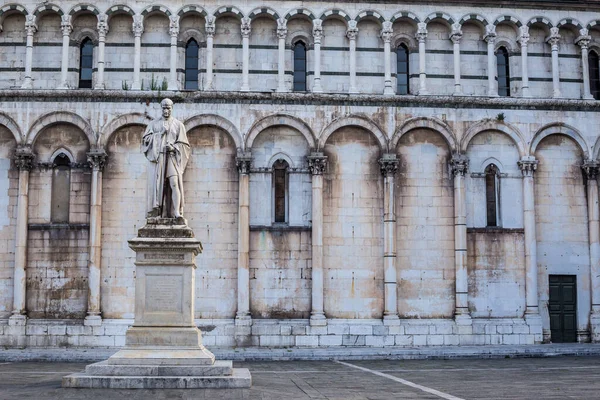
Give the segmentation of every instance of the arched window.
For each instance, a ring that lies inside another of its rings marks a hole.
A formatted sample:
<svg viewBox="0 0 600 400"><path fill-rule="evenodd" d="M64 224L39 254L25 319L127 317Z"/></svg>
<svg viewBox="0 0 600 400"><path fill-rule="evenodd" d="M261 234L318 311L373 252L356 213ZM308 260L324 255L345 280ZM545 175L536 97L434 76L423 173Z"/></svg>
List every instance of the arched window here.
<svg viewBox="0 0 600 400"><path fill-rule="evenodd" d="M199 45L193 38L188 41L186 45L185 56L185 89L193 90L197 90L199 87L198 83Z"/></svg>
<svg viewBox="0 0 600 400"><path fill-rule="evenodd" d="M592 96L596 99L600 99L600 62L598 54L596 51L593 50L589 52L588 59L589 64L590 84L590 88Z"/></svg>
<svg viewBox="0 0 600 400"><path fill-rule="evenodd" d="M486 196L486 208L487 222L486 226L491 227L495 227L499 226L499 178L499 171L496 165L490 164L485 170Z"/></svg>
<svg viewBox="0 0 600 400"><path fill-rule="evenodd" d="M60 153L54 158L53 163L52 183L51 192L51 222L56 223L68 223L69 221L70 184L70 159L64 153Z"/></svg>
<svg viewBox="0 0 600 400"><path fill-rule="evenodd" d="M287 222L287 211L288 179L288 170L289 164L284 160L279 159L273 165L273 177L274 199L274 223L283 223Z"/></svg>
<svg viewBox="0 0 600 400"><path fill-rule="evenodd" d="M509 57L508 52L505 47L500 47L496 52L497 67L498 87L498 95L506 97L510 96L510 80L509 61Z"/></svg>
<svg viewBox="0 0 600 400"><path fill-rule="evenodd" d="M92 79L93 57L93 44L90 38L85 38L81 44L80 49L80 57L79 80L79 88L92 88Z"/></svg>
<svg viewBox="0 0 600 400"><path fill-rule="evenodd" d="M307 66L306 51L306 45L301 41L297 41L293 47L294 62L293 79L293 91L302 92L307 90L306 79Z"/></svg>
<svg viewBox="0 0 600 400"><path fill-rule="evenodd" d="M404 44L400 44L397 48L396 52L397 54L397 94L405 95L410 93L409 86L409 52L408 47Z"/></svg>

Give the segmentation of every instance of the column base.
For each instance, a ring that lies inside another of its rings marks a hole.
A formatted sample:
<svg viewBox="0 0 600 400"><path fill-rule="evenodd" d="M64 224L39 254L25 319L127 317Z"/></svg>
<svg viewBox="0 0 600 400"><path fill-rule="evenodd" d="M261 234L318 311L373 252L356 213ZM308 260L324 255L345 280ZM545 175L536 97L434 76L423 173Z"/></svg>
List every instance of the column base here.
<svg viewBox="0 0 600 400"><path fill-rule="evenodd" d="M249 86L242 86L240 89L241 92L246 92L250 91L250 90Z"/></svg>
<svg viewBox="0 0 600 400"><path fill-rule="evenodd" d="M235 318L235 325L238 326L252 326L252 317L248 314L237 314Z"/></svg>
<svg viewBox="0 0 600 400"><path fill-rule="evenodd" d="M325 313L313 313L310 318L310 326L327 326L327 319L324 314Z"/></svg>
<svg viewBox="0 0 600 400"><path fill-rule="evenodd" d="M428 91L426 90L420 90L418 93L418 95L422 96L423 95L429 95Z"/></svg>
<svg viewBox="0 0 600 400"><path fill-rule="evenodd" d="M101 326L102 324L102 317L98 314L96 315L87 315L84 320L83 324L86 326Z"/></svg>
<svg viewBox="0 0 600 400"><path fill-rule="evenodd" d="M471 326L473 322L471 316L467 313L461 313L459 314L455 314L454 318L457 325L462 326Z"/></svg>
<svg viewBox="0 0 600 400"><path fill-rule="evenodd" d="M55 89L60 90L68 90L69 88L67 84L62 84L60 85Z"/></svg>
<svg viewBox="0 0 600 400"><path fill-rule="evenodd" d="M98 84L94 86L94 90L104 90L106 89L105 84Z"/></svg>
<svg viewBox="0 0 600 400"><path fill-rule="evenodd" d="M312 90L313 93L322 93L323 91L323 89L320 83L320 79L319 81L315 82L313 87Z"/></svg>
<svg viewBox="0 0 600 400"><path fill-rule="evenodd" d="M600 343L600 313L591 312L593 313L590 316L590 336L591 342L596 343Z"/></svg>
<svg viewBox="0 0 600 400"><path fill-rule="evenodd" d="M394 96L395 94L395 93L392 88L387 88L387 86L384 90L383 94L387 96Z"/></svg>
<svg viewBox="0 0 600 400"><path fill-rule="evenodd" d="M525 321L528 326L530 330L530 334L534 334L534 343L546 343L550 341L549 331L544 333L542 319L539 312L532 312L534 311L525 314Z"/></svg>
<svg viewBox="0 0 600 400"><path fill-rule="evenodd" d="M8 325L11 326L25 326L27 323L27 316L23 314L17 314L13 313L9 318L8 321Z"/></svg>
<svg viewBox="0 0 600 400"><path fill-rule="evenodd" d="M593 96L589 95L590 96L585 96L581 99L588 100L595 100Z"/></svg>
<svg viewBox="0 0 600 400"><path fill-rule="evenodd" d="M396 326L400 325L400 320L398 316L399 315L392 314L388 314L390 315L384 315L383 320L383 324L387 326L391 325L395 325Z"/></svg>
<svg viewBox="0 0 600 400"><path fill-rule="evenodd" d="M130 90L135 91L141 91L141 85L137 84L139 85L132 84L132 85L130 89Z"/></svg>
<svg viewBox="0 0 600 400"><path fill-rule="evenodd" d="M500 96L496 93L488 93L488 97L498 97Z"/></svg>
<svg viewBox="0 0 600 400"><path fill-rule="evenodd" d="M279 93L286 93L288 92L287 88L283 88L279 87L280 88L277 88L276 92Z"/></svg>
<svg viewBox="0 0 600 400"><path fill-rule="evenodd" d="M349 90L349 94L352 95L358 94L360 93L357 88L350 88Z"/></svg>
<svg viewBox="0 0 600 400"><path fill-rule="evenodd" d="M32 89L32 79L30 78L25 78L25 79L21 87L21 89Z"/></svg>

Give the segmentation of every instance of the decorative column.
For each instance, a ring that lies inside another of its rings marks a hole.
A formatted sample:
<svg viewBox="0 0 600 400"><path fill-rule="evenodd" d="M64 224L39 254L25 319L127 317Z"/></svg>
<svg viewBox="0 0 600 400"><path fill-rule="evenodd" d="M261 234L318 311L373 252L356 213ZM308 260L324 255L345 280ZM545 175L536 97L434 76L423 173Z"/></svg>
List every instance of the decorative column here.
<svg viewBox="0 0 600 400"><path fill-rule="evenodd" d="M249 176L252 159L250 152L238 153L236 160L236 164L239 172L239 199L238 222L238 293L237 302L236 325L251 325L250 307L249 262Z"/></svg>
<svg viewBox="0 0 600 400"><path fill-rule="evenodd" d="M538 161L532 156L528 156L521 159L518 163L523 175L523 210L524 214L525 250L526 286L526 318L529 316L539 318L538 283L537 248L534 194L534 173L537 169Z"/></svg>
<svg viewBox="0 0 600 400"><path fill-rule="evenodd" d="M141 66L141 36L144 30L143 21L143 15L133 15L133 21L132 28L134 35L134 62L133 69L134 67L133 77L132 90L141 90L140 70Z"/></svg>
<svg viewBox="0 0 600 400"><path fill-rule="evenodd" d="M16 230L15 253L13 289L13 309L12 314L9 320L9 324L14 325L21 325L25 323L26 317L26 277L27 255L28 215L28 202L29 174L33 164L34 156L30 146L18 146L15 152L14 162L19 171L19 177Z"/></svg>
<svg viewBox="0 0 600 400"><path fill-rule="evenodd" d="M591 310L590 317L591 337L593 342L600 342L600 233L598 187L597 178L599 170L599 164L593 160L587 160L583 162L582 168L587 178L588 214L590 265Z"/></svg>
<svg viewBox="0 0 600 400"><path fill-rule="evenodd" d="M327 322L324 312L324 284L323 261L323 176L327 167L327 158L322 152L316 152L311 154L308 158L309 169L312 175L312 295L312 305L310 321L310 326L325 326Z"/></svg>
<svg viewBox="0 0 600 400"><path fill-rule="evenodd" d="M487 54L488 66L487 70L488 74L488 96L493 97L498 96L498 91L496 87L496 75L497 71L496 64L495 45L496 36L496 26L489 23L486 27L486 32L483 39L487 42Z"/></svg>
<svg viewBox="0 0 600 400"><path fill-rule="evenodd" d="M389 21L383 22L383 27L381 31L381 37L384 43L384 95L394 95L395 93L392 85L391 72L391 40L393 33L392 25L394 25Z"/></svg>
<svg viewBox="0 0 600 400"><path fill-rule="evenodd" d="M98 35L98 44L97 67L97 77L94 89L105 89L104 75L105 63L105 40L109 29L107 19L108 21L108 16L105 14L99 14L97 17L98 21L97 25Z"/></svg>
<svg viewBox="0 0 600 400"><path fill-rule="evenodd" d="M383 318L384 324L399 324L397 308L397 282L396 259L396 226L395 203L395 175L397 171L399 162L395 154L384 154L379 161L381 171L384 181L384 257L383 261L384 265L384 314Z"/></svg>
<svg viewBox="0 0 600 400"><path fill-rule="evenodd" d="M33 36L37 30L36 19L35 15L28 14L30 15L26 15L25 27L26 33L26 46L25 69L25 74L23 83L21 88L26 89L31 89L33 85L32 84L32 73L33 51Z"/></svg>
<svg viewBox="0 0 600 400"><path fill-rule="evenodd" d="M69 49L70 35L73 29L71 22L71 15L61 15L61 28L63 37L62 50L61 73L61 82L58 89L68 89L68 75L69 53Z"/></svg>
<svg viewBox="0 0 600 400"><path fill-rule="evenodd" d="M287 20L284 18L279 18L277 21L278 50L278 85L277 92L287 92L285 81L285 40L287 36Z"/></svg>
<svg viewBox="0 0 600 400"><path fill-rule="evenodd" d="M242 56L242 82L241 91L249 91L249 60L250 56L249 51L249 39L251 32L251 21L249 17L244 17L241 21L241 29L243 53Z"/></svg>
<svg viewBox="0 0 600 400"><path fill-rule="evenodd" d="M179 15L171 15L170 18L169 32L171 40L170 47L170 70L168 86L168 90L174 91L178 90L177 77L177 41L179 33Z"/></svg>
<svg viewBox="0 0 600 400"><path fill-rule="evenodd" d="M350 82L349 93L354 94L358 93L356 82L356 39L358 32L357 23L354 19L348 22L348 28L346 34L349 40L349 58L350 56L349 64Z"/></svg>
<svg viewBox="0 0 600 400"><path fill-rule="evenodd" d="M207 16L205 24L206 40L206 71L205 90L213 90L214 86L213 81L213 41L216 29L215 20L215 16Z"/></svg>
<svg viewBox="0 0 600 400"><path fill-rule="evenodd" d="M521 46L521 56L522 78L522 97L526 98L530 96L529 88L528 69L528 42L530 38L529 31L529 27L525 25L520 27L520 35L518 39Z"/></svg>
<svg viewBox="0 0 600 400"><path fill-rule="evenodd" d="M551 45L552 57L552 68L553 90L553 98L560 98L561 96L560 86L559 63L558 53L559 51L559 44L561 37L559 33L559 29L555 27L550 28L551 35L545 40Z"/></svg>
<svg viewBox="0 0 600 400"><path fill-rule="evenodd" d="M464 177L468 169L468 159L463 155L455 154L450 161L451 170L454 177L454 214L455 256L455 302L456 300L455 319L458 325L471 325L472 321L468 307L468 280L467 257L467 238L466 215L466 193Z"/></svg>
<svg viewBox="0 0 600 400"><path fill-rule="evenodd" d="M90 218L89 241L88 280L88 305L87 314L84 321L84 325L97 326L101 325L101 300L100 296L101 278L101 228L102 206L102 173L106 160L107 156L104 150L100 148L94 148L87 155L87 159L92 171L90 197Z"/></svg>
<svg viewBox="0 0 600 400"><path fill-rule="evenodd" d="M419 45L419 78L420 82L419 91L419 95L424 95L428 94L426 84L426 52L427 24L421 21L418 25L418 29L415 37L418 41Z"/></svg>
<svg viewBox="0 0 600 400"><path fill-rule="evenodd" d="M461 25L457 23L452 25L452 31L449 38L453 43L454 76L455 86L454 90L453 95L456 96L462 95L461 76L460 44L461 39L463 34L461 29Z"/></svg>
<svg viewBox="0 0 600 400"><path fill-rule="evenodd" d="M581 48L582 69L583 79L583 88L582 99L593 99L590 88L589 64L588 57L588 51L589 45L591 38L587 29L580 29L580 35L575 41Z"/></svg>
<svg viewBox="0 0 600 400"><path fill-rule="evenodd" d="M322 24L322 20L316 18L313 22L313 30L314 52L314 80L312 92L317 93L323 93L321 82L321 42L323 34Z"/></svg>

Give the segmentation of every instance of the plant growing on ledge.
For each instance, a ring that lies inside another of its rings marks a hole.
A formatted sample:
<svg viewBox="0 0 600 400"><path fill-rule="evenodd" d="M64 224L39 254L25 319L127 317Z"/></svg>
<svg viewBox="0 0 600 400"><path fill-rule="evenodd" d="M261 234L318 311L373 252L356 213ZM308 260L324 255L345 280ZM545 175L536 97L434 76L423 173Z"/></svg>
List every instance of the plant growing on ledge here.
<svg viewBox="0 0 600 400"><path fill-rule="evenodd" d="M125 80L123 81L122 82L122 90L126 90L124 91L130 90L130 84L129 86L126 80Z"/></svg>
<svg viewBox="0 0 600 400"><path fill-rule="evenodd" d="M505 120L505 114L503 113L499 113L498 115L497 113L496 119L497 121L502 122Z"/></svg>

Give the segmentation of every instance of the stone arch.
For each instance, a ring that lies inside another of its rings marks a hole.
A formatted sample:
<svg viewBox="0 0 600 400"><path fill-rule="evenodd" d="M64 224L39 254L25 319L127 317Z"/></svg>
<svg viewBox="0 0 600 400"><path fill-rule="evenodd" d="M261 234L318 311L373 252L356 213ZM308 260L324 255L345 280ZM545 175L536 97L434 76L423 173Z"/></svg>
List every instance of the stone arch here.
<svg viewBox="0 0 600 400"><path fill-rule="evenodd" d="M552 123L544 126L537 131L533 137L530 147L529 154L534 155L538 145L546 137L555 134L561 134L569 137L575 141L579 146L585 158L587 160L592 152L584 138L578 130L566 124L558 122L560 123Z"/></svg>
<svg viewBox="0 0 600 400"><path fill-rule="evenodd" d="M444 122L432 117L416 117L408 120L401 125L396 131L390 143L390 149L396 149L399 141L403 135L415 129L430 129L439 133L443 136L447 143L451 152L454 153L458 150L458 144L452 129Z"/></svg>
<svg viewBox="0 0 600 400"><path fill-rule="evenodd" d="M18 4L9 4L2 6L0 9L0 32L2 29L2 23L7 14L16 13L20 13L25 16L29 15L28 11L22 6Z"/></svg>
<svg viewBox="0 0 600 400"><path fill-rule="evenodd" d="M513 53L517 52L520 48L520 47L517 43L517 42L509 38L503 36L499 36L496 41L494 45L494 49L495 53L500 47L504 47L510 52L508 53Z"/></svg>
<svg viewBox="0 0 600 400"><path fill-rule="evenodd" d="M590 21L586 26L586 30L587 28L588 30L596 26L600 25L600 19Z"/></svg>
<svg viewBox="0 0 600 400"><path fill-rule="evenodd" d="M348 21L352 20L351 19L349 15L344 11L339 9L330 9L323 12L320 17L321 20L324 21L329 18L336 18L344 21L346 25L348 25Z"/></svg>
<svg viewBox="0 0 600 400"><path fill-rule="evenodd" d="M84 119L75 113L63 111L51 112L40 117L33 123L27 135L26 144L33 144L43 130L51 126L62 123L74 125L83 131L87 138L90 146L97 142L96 136L89 122Z"/></svg>
<svg viewBox="0 0 600 400"><path fill-rule="evenodd" d="M549 29L553 27L553 25L549 19L545 17L533 17L535 18L531 18L527 23L527 26L530 27L535 24L540 24L544 25Z"/></svg>
<svg viewBox="0 0 600 400"><path fill-rule="evenodd" d="M485 31L485 27L489 24L488 20L480 14L472 13L473 14L468 14L462 17L459 21L459 25L461 26L465 23L470 21L473 22Z"/></svg>
<svg viewBox="0 0 600 400"><path fill-rule="evenodd" d="M358 13L355 19L357 23L361 22L362 20L369 19L373 19L378 21L380 25L381 26L385 20L385 19L380 12L372 10L363 10Z"/></svg>
<svg viewBox="0 0 600 400"><path fill-rule="evenodd" d="M186 120L184 124L187 132L197 127L205 125L218 127L228 133L234 142L237 149L243 149L243 139L237 127L228 120L218 115L212 114L203 114L194 116Z"/></svg>
<svg viewBox="0 0 600 400"><path fill-rule="evenodd" d="M296 167L292 159L287 153L283 152L279 152L275 154L269 159L269 160L267 164L271 170L272 168L273 170L273 164L280 159L285 160L290 168L294 168Z"/></svg>
<svg viewBox="0 0 600 400"><path fill-rule="evenodd" d="M323 150L328 139L334 132L343 127L350 126L355 126L363 128L373 134L379 142L380 149L383 153L388 150L387 139L385 133L375 122L366 117L358 115L350 115L350 116L339 118L334 120L328 125L322 131L318 141L318 149Z"/></svg>
<svg viewBox="0 0 600 400"><path fill-rule="evenodd" d="M304 136L310 148L316 148L316 142L314 134L311 128L303 121L291 115L279 114L268 116L254 123L253 125L249 130L246 136L245 147L246 150L251 149L254 141L259 134L266 129L273 126L282 125L288 126L297 130Z"/></svg>
<svg viewBox="0 0 600 400"><path fill-rule="evenodd" d="M497 120L487 119L478 122L470 126L467 130L460 143L460 153L466 153L468 146L473 138L483 131L496 131L501 132L509 136L515 143L518 149L519 155L521 158L527 156L527 149L526 142L520 131L511 125Z"/></svg>
<svg viewBox="0 0 600 400"><path fill-rule="evenodd" d="M560 20L556 25L557 28L559 28L570 25L575 27L579 30L583 29L583 25L577 19L569 17Z"/></svg>
<svg viewBox="0 0 600 400"><path fill-rule="evenodd" d="M599 136L595 143L593 149L593 160L598 160L600 157L600 138Z"/></svg>
<svg viewBox="0 0 600 400"><path fill-rule="evenodd" d="M98 35L96 30L88 28L83 28L83 29L75 31L74 32L71 36L71 40L76 43L79 47L85 38L89 38L95 46L98 44Z"/></svg>
<svg viewBox="0 0 600 400"><path fill-rule="evenodd" d="M304 16L308 18L308 19L312 21L316 19L316 18L313 12L308 9L304 8L298 8L291 10L287 13L286 14L284 18L288 20L296 16Z"/></svg>
<svg viewBox="0 0 600 400"><path fill-rule="evenodd" d="M303 42L307 47L307 48L313 44L313 40L311 38L312 36L308 33L303 31L293 32L292 34L287 36L286 40L286 44L289 46L293 46L298 42Z"/></svg>
<svg viewBox="0 0 600 400"><path fill-rule="evenodd" d="M152 5L154 6L149 6L143 9L141 13L140 14L145 18L148 14L156 12L161 13L167 16L167 17L171 17L172 13L171 12L166 6L158 5Z"/></svg>
<svg viewBox="0 0 600 400"><path fill-rule="evenodd" d="M111 7L106 11L109 21L112 16L113 16L117 14L121 14L122 13L130 15L132 18L135 14L134 12L129 6L123 5L116 5Z"/></svg>
<svg viewBox="0 0 600 400"><path fill-rule="evenodd" d="M133 125L147 125L151 120L151 118L145 114L139 113L131 113L129 114L124 114L117 117L108 122L102 129L97 141L97 145L101 148L105 148L109 140L116 131L121 128L126 126Z"/></svg>
<svg viewBox="0 0 600 400"><path fill-rule="evenodd" d="M486 170L488 166L492 165L492 164L496 166L500 172L504 171L506 168L503 164L498 158L491 156L482 161L479 167L479 171L484 171Z"/></svg>
<svg viewBox="0 0 600 400"><path fill-rule="evenodd" d="M52 12L56 13L60 16L62 17L64 15L64 11L58 6L50 3L51 4L45 4L35 9L34 15L37 19L41 14L48 12Z"/></svg>
<svg viewBox="0 0 600 400"><path fill-rule="evenodd" d="M0 112L0 124L6 127L12 134L15 139L17 144L20 144L22 141L22 134L21 130L18 125L11 117L4 113Z"/></svg>
<svg viewBox="0 0 600 400"><path fill-rule="evenodd" d="M518 28L519 28L523 25L521 21L516 17L511 15L503 15L498 17L494 20L493 25L496 26L501 23L506 22L514 25Z"/></svg>
<svg viewBox="0 0 600 400"><path fill-rule="evenodd" d="M256 8L249 13L248 17L252 20L253 20L258 17L262 16L266 16L270 17L275 20L278 20L280 17L278 13L273 9L269 7L258 7L260 8Z"/></svg>
<svg viewBox="0 0 600 400"><path fill-rule="evenodd" d="M245 18L244 17L244 15L237 7L233 6L223 6L225 7L220 7L215 11L214 16L215 18L219 18L221 16L229 14L235 16L239 19Z"/></svg>
<svg viewBox="0 0 600 400"><path fill-rule="evenodd" d="M407 19L412 21L416 24L420 23L421 22L417 15L411 12L407 11L401 11L397 13L390 19L390 22L394 23L396 21L400 19Z"/></svg>
<svg viewBox="0 0 600 400"><path fill-rule="evenodd" d="M76 162L75 158L71 152L70 150L63 146L62 146L55 150L48 160L53 163L55 159L61 154L63 154L69 159L70 163L74 163Z"/></svg>
<svg viewBox="0 0 600 400"><path fill-rule="evenodd" d="M71 16L73 16L78 13L84 11L88 11L94 14L95 15L99 15L100 11L94 6L90 4L81 4L77 5L72 8L71 9L68 14Z"/></svg>
<svg viewBox="0 0 600 400"><path fill-rule="evenodd" d="M177 11L177 15L181 18L182 18L187 14L197 14L205 18L208 14L206 10L202 7L198 5L186 5L181 8Z"/></svg>
<svg viewBox="0 0 600 400"><path fill-rule="evenodd" d="M445 21L448 26L451 27L455 22L453 18L450 15L443 12L435 12L430 14L429 14L424 21L425 24L428 24L432 21L437 20L441 20Z"/></svg>
<svg viewBox="0 0 600 400"><path fill-rule="evenodd" d="M199 45L204 42L205 42L205 39L203 34L200 30L192 28L187 28L189 29L183 30L181 31L179 35L179 40L184 43L184 48L190 40L190 39L194 39Z"/></svg>
<svg viewBox="0 0 600 400"><path fill-rule="evenodd" d="M414 36L402 33L397 33L392 37L391 42L391 46L393 50L397 48L401 44L405 44L409 50L413 50L414 51L418 50L418 43Z"/></svg>

